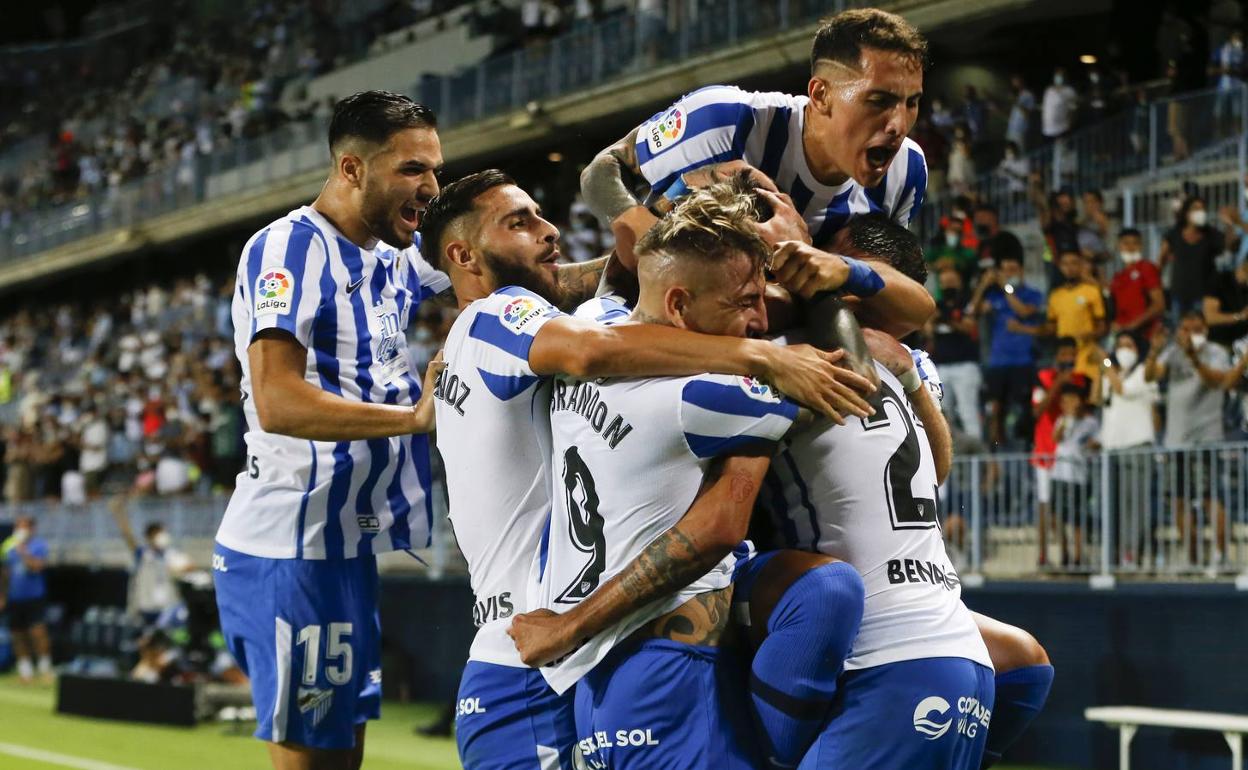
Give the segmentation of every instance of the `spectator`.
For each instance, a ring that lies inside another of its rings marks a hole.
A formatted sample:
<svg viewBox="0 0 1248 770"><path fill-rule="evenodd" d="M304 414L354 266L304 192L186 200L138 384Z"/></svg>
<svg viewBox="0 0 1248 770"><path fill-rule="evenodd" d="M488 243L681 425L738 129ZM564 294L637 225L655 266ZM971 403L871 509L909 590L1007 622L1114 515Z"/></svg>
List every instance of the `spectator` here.
<svg viewBox="0 0 1248 770"><path fill-rule="evenodd" d="M1215 261L1225 248L1225 242L1221 233L1210 225L1204 200L1197 195L1186 199L1179 209L1175 226L1165 234L1159 259L1163 269L1170 264L1170 282L1171 312L1177 316L1199 307L1210 290L1216 269Z"/></svg>
<svg viewBox="0 0 1248 770"><path fill-rule="evenodd" d="M1160 396L1156 382L1150 382L1145 377L1145 369L1139 353L1140 346L1133 335L1124 331L1117 334L1112 358L1107 356L1108 365L1103 364L1102 375L1093 382L1091 403L1103 409L1100 443L1105 450L1117 450L1151 445L1155 439L1155 408Z"/></svg>
<svg viewBox="0 0 1248 770"><path fill-rule="evenodd" d="M103 417L98 414L94 406L90 406L83 415L80 437L79 470L83 476L87 493L93 495L98 492L100 482L108 464L109 426Z"/></svg>
<svg viewBox="0 0 1248 770"><path fill-rule="evenodd" d="M1053 142L1064 137L1072 130L1078 106L1078 96L1074 89L1067 83L1065 69L1057 66L1051 82L1044 92L1042 99L1042 132L1046 141Z"/></svg>
<svg viewBox="0 0 1248 770"><path fill-rule="evenodd" d="M1015 147L1017 154L1029 148L1033 140L1033 128L1032 123L1034 114L1037 110L1037 105L1034 93L1027 88L1021 75L1015 73L1011 78L1011 89L1013 93L1013 99L1007 121L1006 137L1007 147L1011 142Z"/></svg>
<svg viewBox="0 0 1248 770"><path fill-rule="evenodd" d="M969 133L968 142L975 143L982 141L987 117L987 103L980 96L975 86L968 84L964 90L965 99L962 110L962 121L966 126Z"/></svg>
<svg viewBox="0 0 1248 770"><path fill-rule="evenodd" d="M1150 382L1164 382L1166 411L1164 445L1168 448L1198 448L1224 441L1223 408L1231 367L1227 349L1208 341L1208 328L1199 310L1183 314L1174 342L1168 344L1164 328L1155 335L1145 366L1145 377ZM1198 534L1193 531L1187 490L1193 490L1197 498L1205 501L1206 510L1216 513L1218 551L1213 561L1219 560L1226 547L1225 511L1217 497L1211 494L1214 480L1209 472L1210 453L1200 452L1193 463L1190 457L1175 463L1175 514L1180 532L1188 540L1188 559L1196 564Z"/></svg>
<svg viewBox="0 0 1248 770"><path fill-rule="evenodd" d="M1221 220L1226 229L1224 234L1228 247L1233 255L1233 265L1237 266L1248 259L1248 177L1245 177L1240 189L1240 197L1237 204L1223 206L1219 213Z"/></svg>
<svg viewBox="0 0 1248 770"><path fill-rule="evenodd" d="M1248 334L1248 263L1242 263L1232 271L1219 273L1211 283L1202 304L1202 311L1209 329L1209 337L1212 342L1230 350L1235 341Z"/></svg>
<svg viewBox="0 0 1248 770"><path fill-rule="evenodd" d="M1021 267L1023 257L1023 247L1018 238L1012 233L1001 228L997 208L990 204L982 203L975 206L972 217L975 233L979 242L977 258L980 266L987 266L1006 258L1016 258Z"/></svg>
<svg viewBox="0 0 1248 770"><path fill-rule="evenodd" d="M1016 203L1024 198L1030 174L1030 164L1028 160L1022 153L1017 143L1010 141L1006 145L1003 157L997 167L997 172L1014 202Z"/></svg>
<svg viewBox="0 0 1248 770"><path fill-rule="evenodd" d="M153 522L146 526L143 542L137 539L130 524L127 498L123 494L110 499L109 506L123 538L134 557L134 566L130 581L128 605L130 610L138 614L145 626L154 625L162 614L182 604L176 580L194 569L191 559L184 553L173 547L171 537L162 524Z"/></svg>
<svg viewBox="0 0 1248 770"><path fill-rule="evenodd" d="M36 522L31 516L17 518L13 534L0 545L0 563L4 568L0 576L0 610L5 610L16 656L18 674L21 681L30 683L36 675L32 657L37 660L38 673L44 681L51 681L52 675L49 638L46 625L46 579L44 574L49 556L48 542L36 534Z"/></svg>
<svg viewBox="0 0 1248 770"><path fill-rule="evenodd" d="M1245 60L1243 32L1236 28L1224 44L1214 47L1209 73L1215 80L1217 95L1214 108L1214 120L1220 123L1224 118L1240 118L1242 97L1240 91L1245 83Z"/></svg>
<svg viewBox="0 0 1248 770"><path fill-rule="evenodd" d="M1096 266L1107 260L1109 256L1108 243L1110 220L1104 209L1103 197L1098 190L1089 190L1082 193L1083 215L1078 221L1077 239L1080 252Z"/></svg>
<svg viewBox="0 0 1248 770"><path fill-rule="evenodd" d="M972 156L969 133L965 128L959 127L955 132L955 136L949 156L946 181L949 191L955 195L968 195L976 178L975 164Z"/></svg>
<svg viewBox="0 0 1248 770"><path fill-rule="evenodd" d="M1057 446L1054 436L1054 425L1061 415L1060 402L1061 389L1070 383L1084 390L1089 390L1089 380L1075 370L1078 343L1072 338L1057 339L1053 366L1039 370L1032 394L1032 409L1035 422L1032 464L1035 469L1038 535L1038 566L1047 567L1047 536L1052 524L1050 515L1051 511L1053 469Z"/></svg>
<svg viewBox="0 0 1248 770"><path fill-rule="evenodd" d="M934 273L949 269L958 272L964 281L969 281L974 272L978 259L975 250L965 245L964 220L954 215L945 219L943 223L943 238L927 250L925 258Z"/></svg>
<svg viewBox="0 0 1248 770"><path fill-rule="evenodd" d="M939 271L940 296L937 302L937 316L930 324L928 336L933 342L931 357L937 365L945 386L942 406L957 422L962 431L976 438L982 437L979 399L982 377L979 366L979 350L976 338L978 330L973 313L968 312L970 297L965 293L962 275L954 269L946 268Z"/></svg>
<svg viewBox="0 0 1248 770"><path fill-rule="evenodd" d="M1059 534L1062 566L1083 566L1084 531L1091 523L1090 513L1096 509L1089 501L1088 467L1091 453L1097 448L1096 440L1100 430L1098 421L1087 409L1084 389L1072 382L1062 386L1059 392L1059 405L1060 415L1053 425L1053 439L1056 444L1052 492L1054 516ZM1072 530L1074 552L1072 560L1067 547L1066 529L1068 525Z"/></svg>
<svg viewBox="0 0 1248 770"><path fill-rule="evenodd" d="M1087 278L1087 262L1080 253L1069 251L1059 255L1059 269L1065 281L1050 292L1047 311L1048 324L1047 333L1062 338L1074 338L1078 345L1075 369L1081 374L1090 379L1100 374L1100 360L1097 354L1097 340L1105 334L1105 307L1100 287Z"/></svg>
<svg viewBox="0 0 1248 770"><path fill-rule="evenodd" d="M985 376L989 419L989 443L998 448L1006 443L1006 424L1014 417L1017 435L1026 436L1031 425L1029 405L1031 390L1036 377L1034 335L1043 328L1044 310L1044 295L1024 282L1021 255L1006 253L997 259L997 268L983 271L972 302L976 316L991 315L991 341Z"/></svg>
<svg viewBox="0 0 1248 770"><path fill-rule="evenodd" d="M1037 209L1039 223L1045 235L1051 255L1059 256L1066 252L1080 253L1077 214L1074 197L1069 190L1063 189L1046 196L1037 174L1032 176L1031 196ZM1050 265L1049 273L1050 287L1060 283L1062 279L1055 259Z"/></svg>
<svg viewBox="0 0 1248 770"><path fill-rule="evenodd" d="M1151 261L1143 259L1141 234L1133 227L1121 230L1118 237L1118 249L1123 268L1113 276L1110 288L1115 314L1110 330L1114 334L1124 332L1134 335L1136 346L1141 347L1157 329L1165 309L1165 302L1158 269Z"/></svg>

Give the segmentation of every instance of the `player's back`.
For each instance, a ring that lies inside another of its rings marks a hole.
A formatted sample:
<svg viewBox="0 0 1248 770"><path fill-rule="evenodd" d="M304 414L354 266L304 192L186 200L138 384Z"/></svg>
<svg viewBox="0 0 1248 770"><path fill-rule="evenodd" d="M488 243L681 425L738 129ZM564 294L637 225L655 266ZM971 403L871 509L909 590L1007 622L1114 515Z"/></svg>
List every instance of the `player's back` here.
<svg viewBox="0 0 1248 770"><path fill-rule="evenodd" d="M898 380L877 362L881 383L872 403L877 413L868 418L851 418L842 426L822 422L795 432L773 462L769 488L761 497L770 508L780 536L791 547L820 551L847 561L860 572L867 590L863 618L846 671L906 660L937 657L961 657L992 666L970 612L960 600L960 580L946 553L937 516L937 483L934 460L924 427L913 411Z"/></svg>
<svg viewBox="0 0 1248 770"><path fill-rule="evenodd" d="M525 598L550 506L548 475L544 466L549 457L549 381L528 369L527 356L535 331L547 318L559 315L547 302L523 289L508 287L466 306L454 323L443 346L446 365L435 386L436 442L445 467L451 521L459 547L466 558L475 601L472 620L479 627L470 658L499 665L522 666L519 656L505 630L514 614L526 611Z"/></svg>
<svg viewBox="0 0 1248 770"><path fill-rule="evenodd" d="M696 377L586 381L557 377L550 399L554 486L549 544L537 597L541 606L564 612L609 580L650 543L682 518L696 497L711 459L753 442L777 440L796 417L796 405L776 397L768 387L748 378L722 375L700 375ZM695 595L729 586L735 558L730 555L709 573L676 594L640 610L587 642L557 666L542 669L555 691L563 691L598 663L618 641L646 622L678 607Z"/></svg>
<svg viewBox="0 0 1248 770"><path fill-rule="evenodd" d="M405 331L420 300L449 287L449 280L419 257L419 243L400 251L379 242L363 248L352 243L311 206L303 206L255 233L242 252L232 306L236 354L240 364L248 456L216 539L231 550L267 558L338 559L427 545L432 512L429 501L430 473L427 438L421 434L360 441L313 441L264 431L255 406L248 348L257 334L270 328L286 332L307 350L304 379L316 387L351 401L411 405L420 399L420 377L408 359Z"/></svg>
<svg viewBox="0 0 1248 770"><path fill-rule="evenodd" d="M901 225L908 225L920 208L926 192L927 171L924 153L917 143L906 137L882 181L867 189L850 178L837 185L825 184L816 179L807 161L802 141L808 97L774 92L749 92L733 86L713 85L689 93L667 110L656 114L639 127L635 147L640 171L651 186L652 196L675 197L685 191L680 175L705 165L742 159L774 181L781 191L788 193L806 222L815 246L824 246L852 217L879 210Z"/></svg>

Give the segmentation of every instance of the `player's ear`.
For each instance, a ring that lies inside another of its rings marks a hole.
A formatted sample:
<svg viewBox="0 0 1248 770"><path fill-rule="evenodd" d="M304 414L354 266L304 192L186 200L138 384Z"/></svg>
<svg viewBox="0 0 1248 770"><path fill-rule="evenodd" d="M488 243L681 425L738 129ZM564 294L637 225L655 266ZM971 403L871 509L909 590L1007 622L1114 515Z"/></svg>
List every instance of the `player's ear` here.
<svg viewBox="0 0 1248 770"><path fill-rule="evenodd" d="M468 273L478 275L482 274L480 262L473 253L467 242L460 240L451 240L446 245L444 252L444 257L448 267L453 266Z"/></svg>
<svg viewBox="0 0 1248 770"><path fill-rule="evenodd" d="M337 163L339 174L353 187L359 188L363 186L364 167L364 163L361 157L352 153L344 152L337 159Z"/></svg>
<svg viewBox="0 0 1248 770"><path fill-rule="evenodd" d="M685 318L692 296L684 287L672 286L667 289L664 295L664 307L667 320L674 326L678 328L688 328Z"/></svg>
<svg viewBox="0 0 1248 770"><path fill-rule="evenodd" d="M830 113L830 101L827 81L813 75L809 80L807 90L810 101L812 105L819 114L826 115Z"/></svg>

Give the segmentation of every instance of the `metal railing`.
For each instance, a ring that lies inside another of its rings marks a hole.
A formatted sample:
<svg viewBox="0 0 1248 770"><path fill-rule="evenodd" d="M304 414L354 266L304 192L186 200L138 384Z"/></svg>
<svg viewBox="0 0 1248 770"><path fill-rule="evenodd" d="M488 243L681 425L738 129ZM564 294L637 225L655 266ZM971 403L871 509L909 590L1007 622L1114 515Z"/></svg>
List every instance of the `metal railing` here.
<svg viewBox="0 0 1248 770"><path fill-rule="evenodd" d="M426 75L408 89L408 94L434 108L444 129L528 108L530 103L579 91L611 80L798 26L866 0L715 0L698 4L695 15L682 3L680 17L655 19L620 12L595 24L572 30L549 41L538 41L448 76ZM291 122L255 138L235 140L195 159L162 167L138 179L61 206L20 214L6 227L0 218L0 263L52 249L111 229L132 227L144 221L227 192L254 188L313 169L327 161L326 127L322 119Z"/></svg>
<svg viewBox="0 0 1248 770"><path fill-rule="evenodd" d="M1077 463L1033 454L978 455L956 459L941 500L947 544L963 572L994 577L1028 576L1045 573L1161 577L1232 575L1248 572L1248 443L1224 443L1184 449L1148 447L1095 453Z"/></svg>
<svg viewBox="0 0 1248 770"><path fill-rule="evenodd" d="M1147 178L1159 175L1191 176L1219 165L1233 166L1242 178L1245 171L1245 143L1248 138L1248 86L1240 85L1228 90L1208 89L1129 106L1113 116L1022 155L1028 174L1038 173L1049 191L1066 187L1076 192L1090 190L1107 191L1123 183L1142 190ZM975 198L996 205L1004 223L1013 224L1032 220L1036 213L1027 193L995 168L979 175L967 189ZM940 217L948 213L953 196L943 193L933 196L919 217L924 233L936 233Z"/></svg>

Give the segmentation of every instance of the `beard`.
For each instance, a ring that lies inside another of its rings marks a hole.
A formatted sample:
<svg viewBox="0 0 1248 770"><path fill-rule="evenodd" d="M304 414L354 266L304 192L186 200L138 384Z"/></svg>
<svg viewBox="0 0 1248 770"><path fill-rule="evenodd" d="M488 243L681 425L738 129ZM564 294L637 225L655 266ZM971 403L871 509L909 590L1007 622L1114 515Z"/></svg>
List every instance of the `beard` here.
<svg viewBox="0 0 1248 770"><path fill-rule="evenodd" d="M361 203L361 217L372 236L397 249L404 249L412 245L413 237L411 232L399 230L395 223L396 214L395 207L380 190L375 189L370 185L365 188Z"/></svg>
<svg viewBox="0 0 1248 770"><path fill-rule="evenodd" d="M506 286L516 286L535 293L552 304L559 305L560 299L558 287L553 275L537 263L524 263L510 260L495 253L483 250L482 254L485 267L494 278L496 290Z"/></svg>

